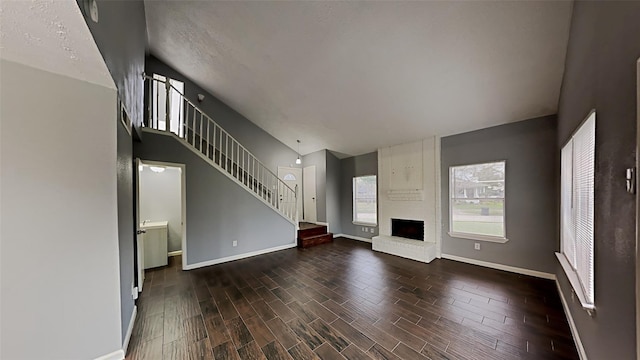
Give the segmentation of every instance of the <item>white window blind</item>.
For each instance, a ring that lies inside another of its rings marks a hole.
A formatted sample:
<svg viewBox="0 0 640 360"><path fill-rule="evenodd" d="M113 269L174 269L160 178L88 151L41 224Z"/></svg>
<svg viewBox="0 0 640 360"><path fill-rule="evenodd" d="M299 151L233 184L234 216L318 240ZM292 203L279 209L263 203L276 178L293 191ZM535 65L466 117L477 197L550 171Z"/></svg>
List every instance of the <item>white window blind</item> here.
<svg viewBox="0 0 640 360"><path fill-rule="evenodd" d="M595 156L595 113L594 111L577 131L572 138L562 150L561 197L561 207L562 251L576 276L578 284L571 283L575 291L583 294L587 305L594 305L594 190Z"/></svg>
<svg viewBox="0 0 640 360"><path fill-rule="evenodd" d="M561 222L562 236L561 240L562 246L562 252L566 257L570 264L575 269L575 260L576 246L574 232L575 234L575 227L573 209L573 140L570 140L568 144L562 149L561 160Z"/></svg>

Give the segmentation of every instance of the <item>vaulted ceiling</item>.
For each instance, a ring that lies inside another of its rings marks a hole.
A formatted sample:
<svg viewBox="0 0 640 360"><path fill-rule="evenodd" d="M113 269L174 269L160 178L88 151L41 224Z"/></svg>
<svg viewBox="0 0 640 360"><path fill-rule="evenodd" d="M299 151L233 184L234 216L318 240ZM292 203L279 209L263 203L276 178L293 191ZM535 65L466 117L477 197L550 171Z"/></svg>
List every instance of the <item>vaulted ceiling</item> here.
<svg viewBox="0 0 640 360"><path fill-rule="evenodd" d="M145 1L150 51L155 55L193 80L259 126L295 150L299 138L303 154L326 148L344 154L355 155L373 151L380 147L403 143L435 135L448 135L555 113L558 105L573 3L561 1L378 2L162 1Z"/></svg>

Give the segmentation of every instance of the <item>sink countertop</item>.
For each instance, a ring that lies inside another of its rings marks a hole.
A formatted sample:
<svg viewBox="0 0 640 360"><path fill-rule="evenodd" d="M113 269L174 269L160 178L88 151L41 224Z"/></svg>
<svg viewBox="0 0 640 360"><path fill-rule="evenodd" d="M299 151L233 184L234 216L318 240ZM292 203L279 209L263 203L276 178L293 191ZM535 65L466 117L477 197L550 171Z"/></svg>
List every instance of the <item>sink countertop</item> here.
<svg viewBox="0 0 640 360"><path fill-rule="evenodd" d="M140 229L153 229L164 228L168 226L168 221L150 221L152 222L140 223Z"/></svg>

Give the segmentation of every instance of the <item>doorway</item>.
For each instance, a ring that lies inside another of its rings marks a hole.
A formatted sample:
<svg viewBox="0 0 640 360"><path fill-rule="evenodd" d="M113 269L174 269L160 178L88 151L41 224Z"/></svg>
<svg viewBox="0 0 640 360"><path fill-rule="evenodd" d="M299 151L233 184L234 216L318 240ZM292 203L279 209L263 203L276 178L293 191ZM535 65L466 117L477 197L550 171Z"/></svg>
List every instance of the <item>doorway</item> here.
<svg viewBox="0 0 640 360"><path fill-rule="evenodd" d="M317 221L316 193L316 166L308 166L303 169L303 187L304 209L304 221L314 223Z"/></svg>
<svg viewBox="0 0 640 360"><path fill-rule="evenodd" d="M286 167L278 167L278 177L288 186L292 189L297 191L296 207L298 214L299 219L302 215L302 198L301 194L302 184L302 169L298 168ZM289 205L286 198L279 199L281 206L285 207ZM280 191L280 195L284 192Z"/></svg>
<svg viewBox="0 0 640 360"><path fill-rule="evenodd" d="M144 284L144 269L168 265L170 256L182 255L182 268L184 269L186 262L186 200L185 177L185 164L179 164L136 159L137 174L136 179L136 227L136 273L138 281L138 291L141 292Z"/></svg>

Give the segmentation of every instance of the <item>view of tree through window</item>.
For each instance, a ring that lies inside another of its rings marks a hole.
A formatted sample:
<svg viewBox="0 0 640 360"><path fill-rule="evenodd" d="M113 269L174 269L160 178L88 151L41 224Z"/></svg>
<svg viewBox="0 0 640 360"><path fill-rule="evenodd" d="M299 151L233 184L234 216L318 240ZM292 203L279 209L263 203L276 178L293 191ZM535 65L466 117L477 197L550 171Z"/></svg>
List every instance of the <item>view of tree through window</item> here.
<svg viewBox="0 0 640 360"><path fill-rule="evenodd" d="M450 189L451 197L450 206L451 226L450 230L454 233L469 234L505 238L504 213L505 173L505 161L490 163L450 167Z"/></svg>
<svg viewBox="0 0 640 360"><path fill-rule="evenodd" d="M353 214L353 221L359 223L370 224L377 225L377 183L375 174L370 176L353 177L353 203L354 209Z"/></svg>

